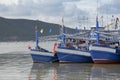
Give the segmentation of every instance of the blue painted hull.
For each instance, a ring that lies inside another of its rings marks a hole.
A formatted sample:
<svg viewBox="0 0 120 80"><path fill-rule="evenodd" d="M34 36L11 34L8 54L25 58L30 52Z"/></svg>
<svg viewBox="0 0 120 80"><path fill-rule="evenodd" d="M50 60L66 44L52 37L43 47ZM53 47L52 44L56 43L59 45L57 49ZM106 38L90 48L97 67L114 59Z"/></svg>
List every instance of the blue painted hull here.
<svg viewBox="0 0 120 80"><path fill-rule="evenodd" d="M92 62L92 60L90 56L82 55L72 54L60 52L57 52L57 55L60 62L76 62L85 63Z"/></svg>
<svg viewBox="0 0 120 80"><path fill-rule="evenodd" d="M35 54L31 54L32 58L34 63L45 62L57 62L58 60L57 56L48 56Z"/></svg>
<svg viewBox="0 0 120 80"><path fill-rule="evenodd" d="M58 58L56 54L55 55L51 52L48 51L44 49L42 49L42 51L34 49L33 50L32 48L30 53L32 57L34 63L37 62L37 63L42 62L58 62Z"/></svg>
<svg viewBox="0 0 120 80"><path fill-rule="evenodd" d="M95 64L96 63L120 63L120 54L116 53L117 52L112 52L99 50L91 50L90 53L92 58Z"/></svg>
<svg viewBox="0 0 120 80"><path fill-rule="evenodd" d="M120 55L113 53L100 51L95 51L93 50L89 53L91 53L91 56L95 64L96 63L120 63Z"/></svg>

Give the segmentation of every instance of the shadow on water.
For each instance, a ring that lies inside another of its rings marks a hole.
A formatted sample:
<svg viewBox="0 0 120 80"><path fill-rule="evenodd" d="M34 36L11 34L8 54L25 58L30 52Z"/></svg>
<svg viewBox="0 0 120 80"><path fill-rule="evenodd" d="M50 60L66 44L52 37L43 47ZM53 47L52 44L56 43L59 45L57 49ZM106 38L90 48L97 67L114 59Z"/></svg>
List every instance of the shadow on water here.
<svg viewBox="0 0 120 80"><path fill-rule="evenodd" d="M38 64L40 63L34 63L31 69L30 75L29 76L29 80L114 80L118 79L119 80L120 78L120 64L95 64L83 63L81 64L82 63L78 63L72 64L74 63L64 64L56 63L52 64L51 62L51 64L45 63L44 64L42 63Z"/></svg>

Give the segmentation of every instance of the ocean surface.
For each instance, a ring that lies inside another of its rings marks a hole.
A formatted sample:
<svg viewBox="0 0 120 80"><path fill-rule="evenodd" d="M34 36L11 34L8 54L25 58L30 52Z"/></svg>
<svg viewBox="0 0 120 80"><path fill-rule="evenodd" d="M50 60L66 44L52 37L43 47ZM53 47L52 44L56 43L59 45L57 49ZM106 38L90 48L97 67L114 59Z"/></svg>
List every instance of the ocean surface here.
<svg viewBox="0 0 120 80"><path fill-rule="evenodd" d="M29 53L28 46L35 47L35 42L30 41L28 42L0 42L0 80L120 80L120 64L102 64L84 63L34 63L33 64L32 59ZM38 44L45 48L47 48L50 50L52 50L53 47L52 42L46 42Z"/></svg>

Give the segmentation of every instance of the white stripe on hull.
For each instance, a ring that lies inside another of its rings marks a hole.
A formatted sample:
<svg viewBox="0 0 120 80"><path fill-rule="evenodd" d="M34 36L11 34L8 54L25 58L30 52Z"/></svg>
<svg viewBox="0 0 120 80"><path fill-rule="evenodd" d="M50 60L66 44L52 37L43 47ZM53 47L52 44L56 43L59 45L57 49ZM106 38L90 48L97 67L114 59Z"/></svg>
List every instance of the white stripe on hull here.
<svg viewBox="0 0 120 80"><path fill-rule="evenodd" d="M47 56L54 56L54 54L50 52L44 52L34 51L29 52L32 54L42 55Z"/></svg>
<svg viewBox="0 0 120 80"><path fill-rule="evenodd" d="M88 52L86 52L78 50L74 50L66 49L62 49L58 48L57 51L64 53L73 54L79 55L83 55L90 56L90 53Z"/></svg>
<svg viewBox="0 0 120 80"><path fill-rule="evenodd" d="M107 52L116 53L116 50L108 47L104 47L98 46L93 46L91 45L89 49L92 50L99 51L103 51Z"/></svg>

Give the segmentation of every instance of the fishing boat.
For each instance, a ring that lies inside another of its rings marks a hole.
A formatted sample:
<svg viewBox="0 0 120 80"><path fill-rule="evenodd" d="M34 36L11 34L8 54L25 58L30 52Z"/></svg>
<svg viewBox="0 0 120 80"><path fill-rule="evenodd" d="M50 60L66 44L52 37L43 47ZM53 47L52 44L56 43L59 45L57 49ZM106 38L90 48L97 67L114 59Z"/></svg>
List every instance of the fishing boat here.
<svg viewBox="0 0 120 80"><path fill-rule="evenodd" d="M92 62L92 59L89 52L88 46L84 46L88 43L86 43L87 41L81 39L83 38L79 38L81 37L77 35L79 34L75 35L77 34L70 35L70 36L65 34L65 30L64 23L62 26L61 33L59 41L57 48L56 52L57 50L57 55L60 62L74 62L79 63L77 62L86 63L84 62L88 63L86 62ZM75 37L76 36L78 37Z"/></svg>
<svg viewBox="0 0 120 80"><path fill-rule="evenodd" d="M43 49L43 51L38 50L34 49L33 50L32 48L30 53L32 57L34 63L45 62L57 62L58 60L57 56L53 54L53 53Z"/></svg>
<svg viewBox="0 0 120 80"><path fill-rule="evenodd" d="M90 45L90 52L92 59L94 62L95 63L120 63L120 52L119 39L119 35L118 37L114 37L117 36L110 33L109 34L111 37L113 35L112 39L108 38L109 39L105 38L107 39L103 41L107 43L101 45L99 41L101 40L99 38L101 37L98 35L103 34L107 34L108 36L108 33L105 33L99 32L99 25L98 18L96 18L96 32L97 30L96 37L96 44ZM116 40L118 41L113 41ZM110 41L112 42L109 42Z"/></svg>
<svg viewBox="0 0 120 80"><path fill-rule="evenodd" d="M88 62L92 62L92 61L89 51L88 46L87 48L86 44L85 40L80 39L82 40L79 39L68 37L64 39L66 40L64 44L63 42L58 43L57 52L58 60L59 58L60 62L82 62L80 63Z"/></svg>
<svg viewBox="0 0 120 80"><path fill-rule="evenodd" d="M30 46L28 48L30 49L30 53L32 57L34 63L45 62L58 62L58 58L55 51L56 47L57 47L55 43L54 48L54 52L52 52L43 48L39 47L38 43L39 44L38 36L38 32L37 27L35 32L36 34L36 47L32 49Z"/></svg>

